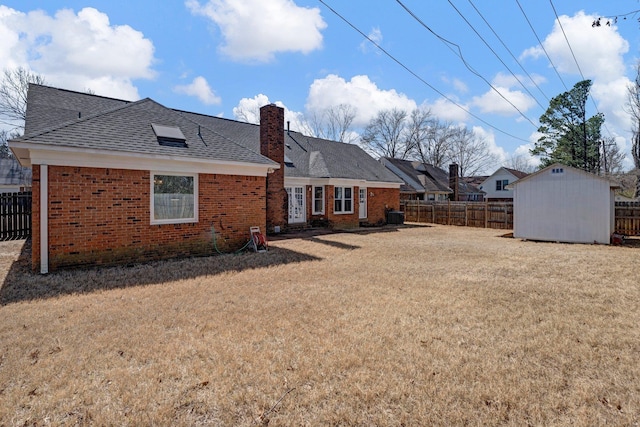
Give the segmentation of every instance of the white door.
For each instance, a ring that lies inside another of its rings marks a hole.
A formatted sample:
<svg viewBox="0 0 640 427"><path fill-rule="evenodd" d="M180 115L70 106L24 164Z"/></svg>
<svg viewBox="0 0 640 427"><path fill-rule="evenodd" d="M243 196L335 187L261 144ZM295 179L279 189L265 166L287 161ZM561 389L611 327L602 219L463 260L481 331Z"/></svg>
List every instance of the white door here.
<svg viewBox="0 0 640 427"><path fill-rule="evenodd" d="M368 214L367 213L367 189L365 188L359 188L359 219L366 219Z"/></svg>
<svg viewBox="0 0 640 427"><path fill-rule="evenodd" d="M288 195L288 223L303 223L306 221L305 206L305 197L304 187L285 187Z"/></svg>

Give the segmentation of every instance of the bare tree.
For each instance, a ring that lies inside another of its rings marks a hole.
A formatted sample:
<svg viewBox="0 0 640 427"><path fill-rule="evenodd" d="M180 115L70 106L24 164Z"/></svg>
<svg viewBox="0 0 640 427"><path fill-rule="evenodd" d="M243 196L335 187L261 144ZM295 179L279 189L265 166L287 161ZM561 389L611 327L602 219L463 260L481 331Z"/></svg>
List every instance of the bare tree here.
<svg viewBox="0 0 640 427"><path fill-rule="evenodd" d="M614 138L610 137L611 138L604 138L601 147L601 157L602 161L601 166L601 173L606 176L617 175L623 172L624 167L623 164L625 156L625 153L621 151Z"/></svg>
<svg viewBox="0 0 640 427"><path fill-rule="evenodd" d="M5 69L2 81L0 83L0 123L13 127L15 129L23 130L26 117L27 95L29 83L41 84L45 84L45 80L43 76L32 72L22 67L12 69Z"/></svg>
<svg viewBox="0 0 640 427"><path fill-rule="evenodd" d="M413 148L410 141L407 141L406 134L406 122L407 114L406 110L394 109L381 110L369 123L365 128L361 137L361 144L365 150L374 155L394 158L405 159L409 156Z"/></svg>
<svg viewBox="0 0 640 427"><path fill-rule="evenodd" d="M636 77L634 82L627 87L627 99L626 110L631 116L633 123L631 131L632 131L632 145L631 149L636 175L640 174L640 62L638 62L636 66ZM635 197L640 196L640 176L637 177L636 184Z"/></svg>
<svg viewBox="0 0 640 427"><path fill-rule="evenodd" d="M426 155L425 150L427 147L426 141L428 140L430 130L431 114L430 110L418 108L412 111L408 118L406 126L406 139L408 144L412 149L411 157L426 163L425 159Z"/></svg>
<svg viewBox="0 0 640 427"><path fill-rule="evenodd" d="M489 150L489 146L487 142L484 138L480 137L468 128L458 128L451 140L448 157L449 161L459 164L459 172L461 177L478 175L479 173L488 171L494 168L497 161L496 156Z"/></svg>
<svg viewBox="0 0 640 427"><path fill-rule="evenodd" d="M521 172L528 173L532 173L536 170L536 166L532 164L527 156L520 154L513 154L506 160L505 167L513 169Z"/></svg>
<svg viewBox="0 0 640 427"><path fill-rule="evenodd" d="M440 168L446 168L449 158L451 150L451 146L453 139L458 131L458 129L448 122L442 122L433 116L428 122L428 131L426 135L426 139L422 140L420 144L416 149L419 155L419 160L424 163L430 164Z"/></svg>
<svg viewBox="0 0 640 427"><path fill-rule="evenodd" d="M339 104L339 105L327 108L320 115L316 114L311 115L307 120L308 126L314 135L321 138L348 143L353 143L357 138L356 134L351 128L357 112L356 108L349 104Z"/></svg>

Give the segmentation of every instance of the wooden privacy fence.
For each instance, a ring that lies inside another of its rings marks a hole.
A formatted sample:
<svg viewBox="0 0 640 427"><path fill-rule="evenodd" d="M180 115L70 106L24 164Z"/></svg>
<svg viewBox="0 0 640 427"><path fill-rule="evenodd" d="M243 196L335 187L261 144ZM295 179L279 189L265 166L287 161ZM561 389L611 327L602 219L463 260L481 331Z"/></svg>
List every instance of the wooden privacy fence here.
<svg viewBox="0 0 640 427"><path fill-rule="evenodd" d="M476 227L484 228L505 229L513 229L513 203L495 202L446 202L402 201L399 210L404 211L405 217L405 221Z"/></svg>
<svg viewBox="0 0 640 427"><path fill-rule="evenodd" d="M615 202L615 219L616 217L615 226L616 232L622 234L630 236L635 236L640 235L640 202Z"/></svg>
<svg viewBox="0 0 640 427"><path fill-rule="evenodd" d="M0 240L6 240L25 239L31 236L31 216L32 192L21 192L19 193L0 193Z"/></svg>
<svg viewBox="0 0 640 427"><path fill-rule="evenodd" d="M513 203L497 202L446 202L402 201L399 210L404 211L405 221L416 222L501 229L513 229ZM640 202L615 202L615 232L629 236L640 236Z"/></svg>

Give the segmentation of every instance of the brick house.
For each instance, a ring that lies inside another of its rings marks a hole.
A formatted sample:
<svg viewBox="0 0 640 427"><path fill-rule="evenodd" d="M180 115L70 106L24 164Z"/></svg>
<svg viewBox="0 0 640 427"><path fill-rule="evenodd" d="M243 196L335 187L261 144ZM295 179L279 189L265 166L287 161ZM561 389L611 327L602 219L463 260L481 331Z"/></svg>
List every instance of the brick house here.
<svg viewBox="0 0 640 427"><path fill-rule="evenodd" d="M283 109L273 105L262 107L260 126L167 108L150 99L131 102L37 85L29 85L25 136L10 141L10 147L23 166L31 166L33 191L32 254L33 269L45 273L61 268L87 265L128 263L212 253L214 233L218 247L224 251L235 251L249 239L249 227L258 226L271 232L285 229L296 224L322 223L334 227L357 227L361 222L380 223L385 220L385 208L399 208L399 181L357 146L313 138L285 130Z"/></svg>

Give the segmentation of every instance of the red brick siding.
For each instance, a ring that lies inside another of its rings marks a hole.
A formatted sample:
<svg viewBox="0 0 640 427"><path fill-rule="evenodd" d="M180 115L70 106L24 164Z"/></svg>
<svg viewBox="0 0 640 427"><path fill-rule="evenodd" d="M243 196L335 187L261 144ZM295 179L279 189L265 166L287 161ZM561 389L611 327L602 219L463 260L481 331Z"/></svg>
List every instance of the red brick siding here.
<svg viewBox="0 0 640 427"><path fill-rule="evenodd" d="M280 168L267 175L267 185L266 189L267 199L267 208L266 219L267 227L269 232L273 231L274 227L278 226L284 229L287 225L288 221L288 200L286 191L284 187L284 143L284 109L273 104L264 106L260 108L260 150L262 155L271 159L279 164Z"/></svg>
<svg viewBox="0 0 640 427"><path fill-rule="evenodd" d="M150 225L150 171L49 166L49 254L50 270L65 267L100 264L116 264L214 253L211 228L215 226L218 248L222 251L231 251L240 247L249 239L249 226L266 227L265 177L199 174L199 219L197 223ZM39 234L35 233L39 209L39 196L34 198L34 270L39 264ZM34 167L34 192L39 182L39 177Z"/></svg>
<svg viewBox="0 0 640 427"><path fill-rule="evenodd" d="M367 187L367 215L366 222L371 224L386 223L386 208L393 209L399 209L400 199L399 189L394 189ZM325 186L325 213L324 217L328 219L331 226L337 228L353 228L358 227L360 223L359 214L359 187L353 187L353 207L354 212L350 214L338 214L334 213L334 186Z"/></svg>
<svg viewBox="0 0 640 427"><path fill-rule="evenodd" d="M400 194L399 189L379 188L367 188L368 195L367 199L368 207L368 216L367 221L372 224L375 224L379 222L386 222L386 213L385 209L398 210L400 207Z"/></svg>

